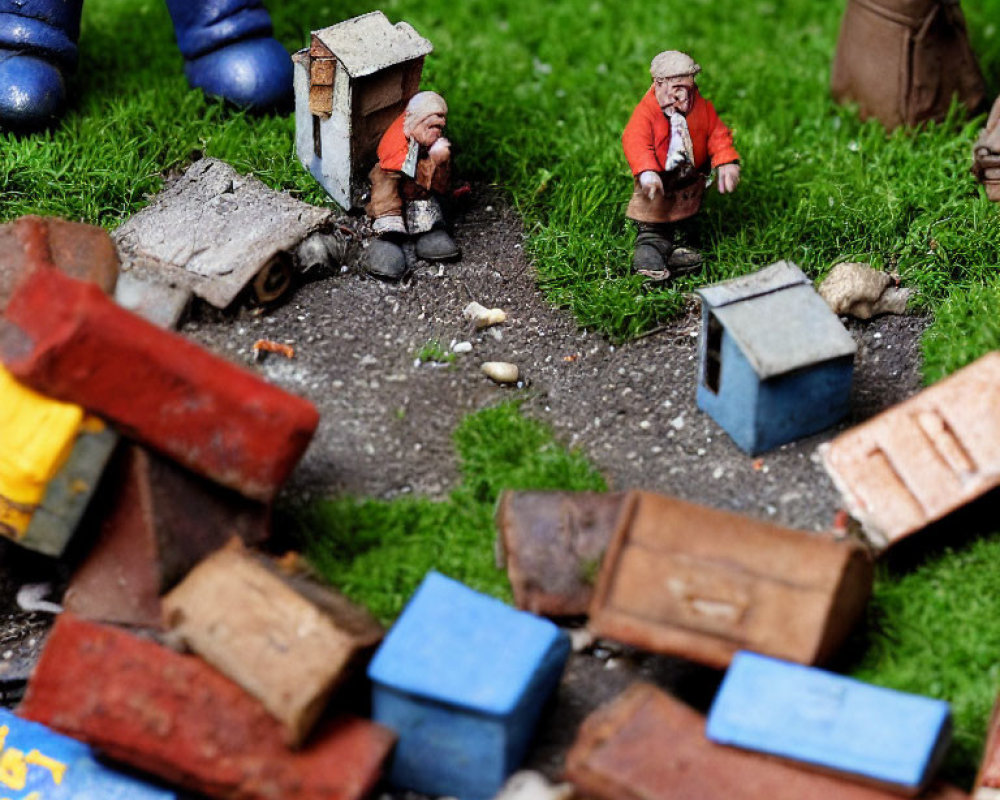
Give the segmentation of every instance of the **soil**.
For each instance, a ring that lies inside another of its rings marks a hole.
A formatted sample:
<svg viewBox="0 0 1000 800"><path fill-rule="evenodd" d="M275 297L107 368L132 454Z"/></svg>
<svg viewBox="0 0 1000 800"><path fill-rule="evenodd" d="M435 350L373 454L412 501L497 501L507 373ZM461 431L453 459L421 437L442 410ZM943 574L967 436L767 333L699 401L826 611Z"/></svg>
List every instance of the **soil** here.
<svg viewBox="0 0 1000 800"><path fill-rule="evenodd" d="M269 380L310 399L322 413L319 432L287 488L295 496L344 493L389 498L411 493L444 499L459 479L451 434L463 416L504 399L523 398L523 413L552 425L560 442L581 449L603 473L612 489L643 488L813 531L829 528L840 500L815 455L816 446L838 432L834 430L784 446L757 459L746 456L694 402L700 320L693 300L684 316L641 340L615 347L599 334L580 330L568 312L549 306L536 287L533 268L525 255L523 225L498 192L475 186L468 209L456 222L455 233L464 255L459 262L440 266L422 263L400 284L371 279L354 265L310 276L281 305L268 309L245 308L230 316L199 306L182 331L221 355L251 366ZM679 660L650 656L598 642L572 657L553 709L543 723L528 764L556 777L565 751L584 715L637 678L651 680L703 708L709 703L719 674ZM888 317L846 324L859 344L849 427L919 390L919 339L928 322L923 317ZM9 545L0 551L0 609L12 612L0 624L0 685L16 686L26 675L48 623L45 614L16 612L13 593L26 580L66 580ZM471 342L472 350L444 367L415 361L417 352L434 339L446 350L455 342ZM461 313L471 300L507 311L506 323L478 332ZM523 377L516 386L498 386L479 371L482 361L514 361ZM261 338L294 346L294 358L271 353L255 361L252 345ZM347 225L360 227L358 219L344 218Z"/></svg>

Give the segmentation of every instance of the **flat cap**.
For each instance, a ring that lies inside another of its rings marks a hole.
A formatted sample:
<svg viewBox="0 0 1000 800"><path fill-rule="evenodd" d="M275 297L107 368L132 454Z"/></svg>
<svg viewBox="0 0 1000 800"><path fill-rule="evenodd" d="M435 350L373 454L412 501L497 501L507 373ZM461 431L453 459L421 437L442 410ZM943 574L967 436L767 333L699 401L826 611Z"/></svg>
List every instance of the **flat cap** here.
<svg viewBox="0 0 1000 800"><path fill-rule="evenodd" d="M700 72L701 68L690 56L680 51L671 50L659 53L651 62L650 71L653 78L669 78L687 76L695 76Z"/></svg>

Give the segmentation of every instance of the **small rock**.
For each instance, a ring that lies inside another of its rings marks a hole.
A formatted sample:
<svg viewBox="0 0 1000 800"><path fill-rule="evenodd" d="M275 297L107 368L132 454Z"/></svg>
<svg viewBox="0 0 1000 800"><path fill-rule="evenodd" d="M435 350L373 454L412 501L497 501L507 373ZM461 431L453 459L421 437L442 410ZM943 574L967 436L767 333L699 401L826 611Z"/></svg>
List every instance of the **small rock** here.
<svg viewBox="0 0 1000 800"><path fill-rule="evenodd" d="M869 319L874 316L885 313L900 314L904 313L911 289L894 286L892 277L865 264L856 262L844 262L834 266L830 273L818 288L819 293L836 314L851 316L861 319Z"/></svg>
<svg viewBox="0 0 1000 800"><path fill-rule="evenodd" d="M507 315L503 310L498 308L488 309L474 301L468 304L463 311L463 316L473 321L477 329L489 327L506 321Z"/></svg>
<svg viewBox="0 0 1000 800"><path fill-rule="evenodd" d="M471 352L474 346L468 341L461 341L463 342L458 342L453 345L452 350L455 353L459 354L463 354Z"/></svg>
<svg viewBox="0 0 1000 800"><path fill-rule="evenodd" d="M582 652L592 647L595 641L594 635L587 628L576 628L572 629L567 629L571 643L572 651L576 653Z"/></svg>
<svg viewBox="0 0 1000 800"><path fill-rule="evenodd" d="M484 362L481 366L482 372L497 383L513 383L517 382L519 375L519 370L516 364L508 362Z"/></svg>
<svg viewBox="0 0 1000 800"><path fill-rule="evenodd" d="M570 783L551 784L543 774L534 771L524 770L515 773L508 779L499 793L495 796L494 800L570 800L574 795L573 787Z"/></svg>

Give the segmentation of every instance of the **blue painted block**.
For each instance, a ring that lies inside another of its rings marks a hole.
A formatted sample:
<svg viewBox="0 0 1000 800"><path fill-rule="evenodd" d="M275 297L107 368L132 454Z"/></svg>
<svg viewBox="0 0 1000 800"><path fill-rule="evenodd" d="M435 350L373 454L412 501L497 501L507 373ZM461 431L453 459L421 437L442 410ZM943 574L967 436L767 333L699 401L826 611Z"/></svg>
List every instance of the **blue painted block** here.
<svg viewBox="0 0 1000 800"><path fill-rule="evenodd" d="M926 785L943 757L951 736L950 706L943 701L882 688L811 667L799 665L744 651L734 657L711 708L707 725L707 737L715 742L783 757L914 795Z"/></svg>
<svg viewBox="0 0 1000 800"><path fill-rule="evenodd" d="M754 274L701 289L703 316L697 406L715 419L741 449L754 455L829 427L847 415L856 346L853 339L799 269L788 262L780 262Z"/></svg>
<svg viewBox="0 0 1000 800"><path fill-rule="evenodd" d="M115 771L98 762L87 745L52 731L43 725L21 719L8 711L0 709L0 796L6 800L177 800L177 794Z"/></svg>
<svg viewBox="0 0 1000 800"><path fill-rule="evenodd" d="M399 737L388 777L397 786L434 795L447 795L466 800L490 800L523 759L544 703L558 683L570 649L568 637L552 623L488 597L438 573L430 571L387 636L369 666L368 674L373 683L373 720L396 731Z"/></svg>

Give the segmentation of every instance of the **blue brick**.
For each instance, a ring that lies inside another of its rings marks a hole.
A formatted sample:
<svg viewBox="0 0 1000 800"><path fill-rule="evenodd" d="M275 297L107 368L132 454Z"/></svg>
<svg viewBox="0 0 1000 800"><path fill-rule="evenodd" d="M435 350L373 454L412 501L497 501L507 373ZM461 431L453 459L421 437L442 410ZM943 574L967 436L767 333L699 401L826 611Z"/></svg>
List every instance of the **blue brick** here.
<svg viewBox="0 0 1000 800"><path fill-rule="evenodd" d="M445 794L465 800L489 800L519 765L528 746L543 705L559 680L569 652L569 638L552 623L483 595L434 571L424 580L372 660L368 673L373 683L373 720L396 730L399 738L388 776L395 785L435 795Z"/></svg>
<svg viewBox="0 0 1000 800"><path fill-rule="evenodd" d="M0 796L5 800L177 800L177 794L115 771L98 762L87 745L54 732L40 724L23 720L7 711L0 709Z"/></svg>
<svg viewBox="0 0 1000 800"><path fill-rule="evenodd" d="M927 784L944 755L951 733L950 711L947 702L882 688L821 670L742 651L735 656L719 690L708 717L707 736L712 741L800 761L826 771L832 771L914 795Z"/></svg>

